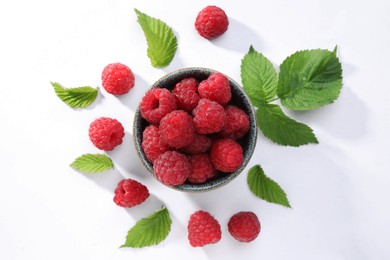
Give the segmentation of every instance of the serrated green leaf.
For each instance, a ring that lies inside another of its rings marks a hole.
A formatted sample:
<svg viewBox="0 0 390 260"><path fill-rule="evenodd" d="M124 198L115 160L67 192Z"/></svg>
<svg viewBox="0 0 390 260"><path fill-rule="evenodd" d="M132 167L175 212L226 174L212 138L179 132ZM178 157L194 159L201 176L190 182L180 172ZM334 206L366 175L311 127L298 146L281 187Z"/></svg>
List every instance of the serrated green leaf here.
<svg viewBox="0 0 390 260"><path fill-rule="evenodd" d="M75 159L70 166L82 172L89 173L95 173L105 171L114 168L114 166L112 161L107 155L103 154L85 154Z"/></svg>
<svg viewBox="0 0 390 260"><path fill-rule="evenodd" d="M249 188L253 194L260 198L269 202L282 205L287 207L291 207L287 198L287 196L283 189L274 181L265 175L263 170L260 165L254 165L249 171L247 177L247 181Z"/></svg>
<svg viewBox="0 0 390 260"><path fill-rule="evenodd" d="M153 67L163 67L168 66L173 59L175 55L177 48L177 39L173 31L167 24L160 20L147 15L143 13L136 9L134 9L137 15L139 24L140 24L146 38L148 46L147 53Z"/></svg>
<svg viewBox="0 0 390 260"><path fill-rule="evenodd" d="M277 90L277 94L280 99L283 106L295 110L310 110L318 108L325 105L333 103L338 97L342 86L342 67L336 54L336 49L332 52L327 50L317 49L313 50L298 51L284 60L280 67L279 80Z"/></svg>
<svg viewBox="0 0 390 260"><path fill-rule="evenodd" d="M164 240L168 235L170 231L172 222L168 211L166 207L163 207L162 209L155 212L149 216L140 220L129 230L127 234L125 243L121 247L141 248L144 247L158 244Z"/></svg>
<svg viewBox="0 0 390 260"><path fill-rule="evenodd" d="M284 114L280 106L273 104L266 104L258 108L256 112L256 116L258 121L258 126L265 136L274 142L281 145L292 146L298 146L311 143L319 143L313 132L311 128L304 124L296 121L290 118Z"/></svg>
<svg viewBox="0 0 390 260"><path fill-rule="evenodd" d="M258 106L269 102L276 96L277 82L277 74L273 65L264 55L258 52L251 46L249 51L242 60L241 65L241 77L244 91L245 91L251 100L254 106Z"/></svg>
<svg viewBox="0 0 390 260"><path fill-rule="evenodd" d="M56 82L51 82L51 84L54 88L54 90L57 96L65 103L71 107L76 108L84 108L92 104L95 100L98 94L98 89L87 86L72 88L65 88L60 84Z"/></svg>

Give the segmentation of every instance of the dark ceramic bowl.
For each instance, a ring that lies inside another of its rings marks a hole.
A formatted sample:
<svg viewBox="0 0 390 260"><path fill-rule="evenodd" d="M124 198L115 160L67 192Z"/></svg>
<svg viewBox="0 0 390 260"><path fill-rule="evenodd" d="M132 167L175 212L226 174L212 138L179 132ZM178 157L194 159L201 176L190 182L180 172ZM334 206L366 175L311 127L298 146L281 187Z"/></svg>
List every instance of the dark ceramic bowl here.
<svg viewBox="0 0 390 260"><path fill-rule="evenodd" d="M247 165L254 151L257 138L257 127L255 113L248 97L243 90L240 85L227 76L230 83L232 94L232 100L228 103L241 108L249 115L250 123L250 129L245 136L237 140L243 148L243 153L244 159L240 168L231 173L218 173L216 177L201 184L193 184L186 181L183 185L169 187L180 191L191 192L202 192L212 190L227 184L239 175ZM175 85L184 78L191 77L196 78L199 82L208 78L208 76L217 71L207 68L192 67L188 68L184 68L167 74L154 83L151 88L157 87L172 90ZM143 164L150 173L155 177L153 170L153 165L147 159L144 153L141 145L142 141L142 135L144 128L150 124L142 118L138 106L138 108L135 114L133 126L133 137L136 150Z"/></svg>

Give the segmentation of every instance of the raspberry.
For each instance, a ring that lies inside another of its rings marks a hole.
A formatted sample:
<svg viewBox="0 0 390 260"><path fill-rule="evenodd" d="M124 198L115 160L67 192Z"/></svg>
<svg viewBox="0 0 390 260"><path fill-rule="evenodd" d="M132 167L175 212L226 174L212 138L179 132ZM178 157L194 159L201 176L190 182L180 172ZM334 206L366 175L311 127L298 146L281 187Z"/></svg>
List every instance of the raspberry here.
<svg viewBox="0 0 390 260"><path fill-rule="evenodd" d="M189 176L188 177L188 181L192 183L203 183L205 182L216 175L214 168L211 162L208 154L204 153L200 154L196 154L189 156L189 159L191 167L191 172Z"/></svg>
<svg viewBox="0 0 390 260"><path fill-rule="evenodd" d="M182 110L176 110L169 113L161 119L159 127L159 131L161 135L162 140L171 147L178 149L188 145L192 142L195 136L195 130L192 121L192 117L186 112Z"/></svg>
<svg viewBox="0 0 390 260"><path fill-rule="evenodd" d="M228 223L228 230L231 235L237 240L241 242L248 242L252 241L259 235L261 228L260 222L257 216L252 212L246 212L242 211L235 214L231 217Z"/></svg>
<svg viewBox="0 0 390 260"><path fill-rule="evenodd" d="M172 111L176 109L176 101L174 96L169 90L162 88L153 88L146 93L142 99L140 103L140 108L141 116L149 122L155 124L159 123L162 118L167 114Z"/></svg>
<svg viewBox="0 0 390 260"><path fill-rule="evenodd" d="M218 72L216 72L212 74L205 80L204 80L199 84L198 91L201 98L206 98L217 102L223 106L227 104L231 99L232 96L230 84L228 78L222 74Z"/></svg>
<svg viewBox="0 0 390 260"><path fill-rule="evenodd" d="M111 63L106 66L103 71L101 77L102 81L102 85L107 92L111 94L118 95L125 94L129 92L129 90L133 88L135 79L133 74L130 68L124 64L118 63Z"/></svg>
<svg viewBox="0 0 390 260"><path fill-rule="evenodd" d="M158 126L154 125L149 125L144 129L142 137L142 143L141 145L144 152L148 160L152 162L161 154L168 150L168 146L161 140Z"/></svg>
<svg viewBox="0 0 390 260"><path fill-rule="evenodd" d="M118 206L130 208L140 204L146 200L149 196L149 192L146 186L145 186L137 181L131 179L127 179L119 182L116 189L115 190L115 195L113 199L114 201Z"/></svg>
<svg viewBox="0 0 390 260"><path fill-rule="evenodd" d="M90 124L89 131L89 137L93 144L100 150L109 151L113 150L116 146L121 144L123 140L124 134L124 129L121 123L115 119L104 117L102 117L97 119Z"/></svg>
<svg viewBox="0 0 390 260"><path fill-rule="evenodd" d="M167 151L155 159L153 167L156 178L163 183L169 186L174 186L183 184L189 175L191 171L190 163L187 157L183 154L179 152L175 151Z"/></svg>
<svg viewBox="0 0 390 260"><path fill-rule="evenodd" d="M225 12L221 8L214 6L208 6L200 11L196 19L195 24L196 29L201 36L207 39L212 39L217 37L223 34L228 28L229 23L228 18Z"/></svg>
<svg viewBox="0 0 390 260"><path fill-rule="evenodd" d="M220 225L216 219L209 213L202 210L200 210L193 213L190 217L188 224L188 239L192 247L202 247L209 244L217 243L221 238L221 229Z"/></svg>
<svg viewBox="0 0 390 260"><path fill-rule="evenodd" d="M195 133L195 136L192 142L188 145L182 148L181 151L188 154L194 154L203 153L207 151L211 146L212 144L212 140L208 136Z"/></svg>
<svg viewBox="0 0 390 260"><path fill-rule="evenodd" d="M232 105L225 106L226 121L224 126L221 130L220 132L221 136L233 139L238 139L244 136L248 131L250 127L250 125L249 116L241 109L237 107Z"/></svg>
<svg viewBox="0 0 390 260"><path fill-rule="evenodd" d="M200 98L198 93L197 92L198 83L195 78L185 78L175 85L173 92L174 96L175 94L178 109L181 109L190 112L196 107Z"/></svg>
<svg viewBox="0 0 390 260"><path fill-rule="evenodd" d="M215 140L211 148L210 155L211 161L216 169L225 172L232 172L238 169L241 165L243 161L243 151L241 146L235 141L231 139L225 138Z"/></svg>
<svg viewBox="0 0 390 260"><path fill-rule="evenodd" d="M193 111L193 123L196 131L200 134L207 134L214 133L220 131L223 127L225 123L226 117L224 109L221 105L216 102L206 99L201 99L196 107Z"/></svg>

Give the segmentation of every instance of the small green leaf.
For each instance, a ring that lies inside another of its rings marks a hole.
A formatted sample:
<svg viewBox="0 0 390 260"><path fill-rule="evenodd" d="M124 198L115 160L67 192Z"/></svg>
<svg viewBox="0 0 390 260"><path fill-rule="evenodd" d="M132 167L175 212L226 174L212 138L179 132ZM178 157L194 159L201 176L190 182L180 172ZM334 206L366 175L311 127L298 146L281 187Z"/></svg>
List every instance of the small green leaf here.
<svg viewBox="0 0 390 260"><path fill-rule="evenodd" d="M65 88L60 84L56 82L51 82L51 84L54 88L54 90L58 97L65 103L71 107L76 108L84 108L88 106L94 102L98 94L98 89L87 86L72 88Z"/></svg>
<svg viewBox="0 0 390 260"><path fill-rule="evenodd" d="M247 182L250 189L253 194L260 198L269 202L282 205L287 207L291 207L287 198L286 194L280 186L274 181L265 175L263 170L260 165L255 165L249 170L247 178Z"/></svg>
<svg viewBox="0 0 390 260"><path fill-rule="evenodd" d="M177 49L177 39L173 31L167 24L160 20L147 15L143 13L136 9L134 9L137 15L139 24L140 24L146 38L148 46L147 53L153 67L163 67L168 66L174 57Z"/></svg>
<svg viewBox="0 0 390 260"><path fill-rule="evenodd" d="M269 102L276 96L277 82L277 74L273 65L264 55L258 52L251 46L249 51L242 60L241 65L241 76L244 90L247 94L251 100L254 106L258 106Z"/></svg>
<svg viewBox="0 0 390 260"><path fill-rule="evenodd" d="M286 116L283 112L279 105L272 104L267 104L258 108L256 112L256 116L258 121L258 126L265 136L274 142L281 145L292 146L298 146L310 143L318 143L318 141L314 134L312 129L306 125L302 123L296 121Z"/></svg>
<svg viewBox="0 0 390 260"><path fill-rule="evenodd" d="M75 159L73 163L70 166L82 172L89 173L95 173L104 171L115 168L112 161L107 155L103 154L85 154Z"/></svg>
<svg viewBox="0 0 390 260"><path fill-rule="evenodd" d="M163 241L168 235L170 231L172 222L168 211L166 207L163 207L162 209L155 212L149 216L140 220L128 231L125 243L121 247L141 248L147 246L156 245Z"/></svg>
<svg viewBox="0 0 390 260"><path fill-rule="evenodd" d="M338 97L342 86L342 67L336 54L336 47L334 51L322 50L322 49L299 51L290 56L284 60L280 67L279 80L277 90L277 94L280 99L283 106L295 110L310 110L318 108L325 105L333 103Z"/></svg>

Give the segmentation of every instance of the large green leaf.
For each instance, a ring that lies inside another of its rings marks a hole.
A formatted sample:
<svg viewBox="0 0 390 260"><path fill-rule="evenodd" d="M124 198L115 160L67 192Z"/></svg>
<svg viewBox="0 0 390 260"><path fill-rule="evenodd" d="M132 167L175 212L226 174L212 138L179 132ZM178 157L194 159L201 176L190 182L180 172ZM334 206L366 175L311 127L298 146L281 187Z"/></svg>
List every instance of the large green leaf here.
<svg viewBox="0 0 390 260"><path fill-rule="evenodd" d="M241 77L243 85L243 88L251 100L254 106L258 106L269 102L276 96L277 82L277 74L273 65L264 55L258 52L251 46L249 51L242 60L241 65Z"/></svg>
<svg viewBox="0 0 390 260"><path fill-rule="evenodd" d="M284 114L280 106L273 104L266 104L258 108L256 112L256 116L258 121L258 126L265 136L274 142L281 145L292 146L298 146L310 143L319 143L315 136L311 128L304 124L296 121L290 118Z"/></svg>
<svg viewBox="0 0 390 260"><path fill-rule="evenodd" d="M338 98L342 84L342 67L336 54L336 49L332 52L327 50L317 49L313 50L298 51L284 60L280 67L279 80L277 90L277 94L280 99L283 106L295 110L312 110L331 103Z"/></svg>
<svg viewBox="0 0 390 260"><path fill-rule="evenodd" d="M148 46L147 53L153 67L163 67L168 66L174 57L177 49L177 39L173 31L167 24L160 20L147 15L135 9L138 19L139 24L140 24L146 38Z"/></svg>
<svg viewBox="0 0 390 260"><path fill-rule="evenodd" d="M157 211L151 215L138 221L128 232L125 243L121 247L141 248L144 247L158 244L164 240L168 235L170 231L172 222L168 211L166 207L161 208L163 209Z"/></svg>

